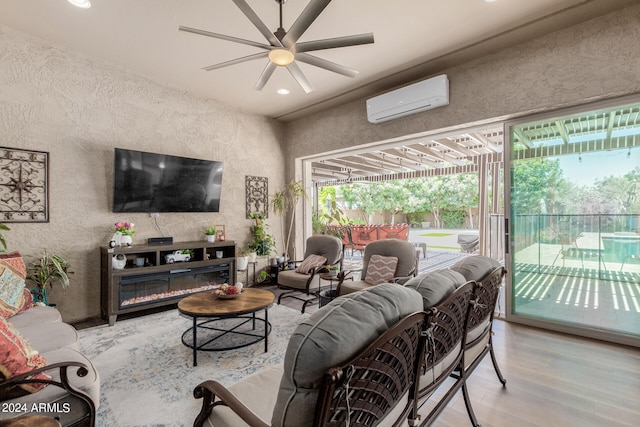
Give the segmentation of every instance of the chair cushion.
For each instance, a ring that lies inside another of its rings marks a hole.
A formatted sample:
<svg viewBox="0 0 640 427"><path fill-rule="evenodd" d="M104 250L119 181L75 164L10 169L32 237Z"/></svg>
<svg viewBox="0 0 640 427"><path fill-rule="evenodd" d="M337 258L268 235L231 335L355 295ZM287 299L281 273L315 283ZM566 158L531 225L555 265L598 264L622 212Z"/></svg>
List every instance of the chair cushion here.
<svg viewBox="0 0 640 427"><path fill-rule="evenodd" d="M0 318L0 380L8 379L31 371L46 366L46 359L35 350L29 344L7 320ZM38 391L45 387L45 384L22 384L3 394L4 400L21 396ZM48 375L41 373L34 376L37 379L51 379Z"/></svg>
<svg viewBox="0 0 640 427"><path fill-rule="evenodd" d="M374 285L368 283L363 280L344 280L340 286L339 292L339 296L348 294L366 289Z"/></svg>
<svg viewBox="0 0 640 427"><path fill-rule="evenodd" d="M294 289L305 290L307 289L307 284L312 285L309 282L311 276L307 274L301 274L293 270L285 270L278 273L278 284L288 288ZM317 283L314 279L314 284Z"/></svg>
<svg viewBox="0 0 640 427"><path fill-rule="evenodd" d="M463 275L467 281L480 281L486 277L490 273L497 268L501 266L500 262L489 257L478 255L466 257L454 264L450 269Z"/></svg>
<svg viewBox="0 0 640 427"><path fill-rule="evenodd" d="M32 324L19 329L21 336L29 342L32 347L36 349L42 354L54 350L67 347L80 351L80 345L77 331L72 325L61 322L51 322L45 325L37 324Z"/></svg>
<svg viewBox="0 0 640 427"><path fill-rule="evenodd" d="M56 308L42 305L35 305L24 311L18 313L10 318L10 321L13 326L19 330L32 325L40 325L51 322L61 322L62 320L60 313Z"/></svg>
<svg viewBox="0 0 640 427"><path fill-rule="evenodd" d="M388 256L383 256L375 254L370 257L365 277L366 282L371 285L376 285L391 282L395 276L396 269L398 264L398 257Z"/></svg>
<svg viewBox="0 0 640 427"><path fill-rule="evenodd" d="M235 396L256 415L262 419L265 423L268 423L272 414L278 392L280 382L283 372L283 364L263 368L256 372L244 378L239 382L232 385L227 389ZM214 407L208 419L211 426L222 427L234 427L246 425L242 419L228 407L223 405L219 405Z"/></svg>
<svg viewBox="0 0 640 427"><path fill-rule="evenodd" d="M414 289L422 296L423 306L424 310L437 305L450 295L459 287L465 284L467 281L463 275L452 270L447 269L437 270L409 279L403 286Z"/></svg>
<svg viewBox="0 0 640 427"><path fill-rule="evenodd" d="M290 339L285 355L284 370L272 419L272 426L301 426L312 425L317 399L324 375L329 368L341 365L349 360L399 320L409 314L422 310L422 302L415 290L394 284L381 284L334 300L313 314L299 325Z"/></svg>
<svg viewBox="0 0 640 427"><path fill-rule="evenodd" d="M7 318L17 313L24 308L24 293L26 273L26 268L23 260L21 256L17 251L9 254L0 255L0 317Z"/></svg>
<svg viewBox="0 0 640 427"><path fill-rule="evenodd" d="M338 263L342 256L342 243L340 239L334 236L328 235L313 235L307 239L304 257L306 257L312 254L323 256L327 259L327 264L332 265Z"/></svg>
<svg viewBox="0 0 640 427"><path fill-rule="evenodd" d="M319 255L312 254L307 256L304 260L295 270L297 273L308 274L313 270L323 265L327 262L327 258Z"/></svg>
<svg viewBox="0 0 640 427"><path fill-rule="evenodd" d="M362 279L366 279L366 274L370 257L375 254L386 256L398 257L398 264L396 268L396 276L400 277L409 276L415 271L417 258L414 246L409 242L405 240L393 239L385 239L372 242L366 245L363 257L362 271L363 275Z"/></svg>

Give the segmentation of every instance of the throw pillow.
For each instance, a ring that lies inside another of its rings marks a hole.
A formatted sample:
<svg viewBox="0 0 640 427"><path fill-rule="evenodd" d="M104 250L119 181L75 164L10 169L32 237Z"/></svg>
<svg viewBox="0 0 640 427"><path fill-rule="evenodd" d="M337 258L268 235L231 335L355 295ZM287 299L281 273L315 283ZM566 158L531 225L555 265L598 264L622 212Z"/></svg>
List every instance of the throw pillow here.
<svg viewBox="0 0 640 427"><path fill-rule="evenodd" d="M312 270L325 264L328 258L318 255L313 254L306 257L302 263L297 267L295 271L302 274L309 274L311 270Z"/></svg>
<svg viewBox="0 0 640 427"><path fill-rule="evenodd" d="M23 290L23 303L18 312L19 313L27 310L35 305L31 291L27 288L25 287Z"/></svg>
<svg viewBox="0 0 640 427"><path fill-rule="evenodd" d="M0 319L0 380L8 379L23 374L27 373L35 369L46 366L46 359L30 346L26 340L24 340L11 324L4 319ZM29 384L22 384L9 390L3 389L3 400L10 399L18 397L41 390L47 384L39 383L33 383ZM53 378L48 375L43 373L39 373L29 378L41 380L49 380Z"/></svg>
<svg viewBox="0 0 640 427"><path fill-rule="evenodd" d="M23 291L25 286L26 268L23 260L21 256L17 251L9 254L0 255L0 317L7 318L15 314L20 311L24 304L24 295Z"/></svg>
<svg viewBox="0 0 640 427"><path fill-rule="evenodd" d="M398 257L387 257L375 254L370 257L365 276L365 282L371 285L379 285L379 284L391 282L395 276L398 261Z"/></svg>

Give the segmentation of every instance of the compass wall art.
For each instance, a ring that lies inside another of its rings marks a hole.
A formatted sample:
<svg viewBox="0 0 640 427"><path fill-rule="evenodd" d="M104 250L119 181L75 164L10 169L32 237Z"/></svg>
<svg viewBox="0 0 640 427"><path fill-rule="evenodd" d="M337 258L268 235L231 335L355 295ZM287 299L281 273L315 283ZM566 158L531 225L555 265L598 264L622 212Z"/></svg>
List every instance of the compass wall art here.
<svg viewBox="0 0 640 427"><path fill-rule="evenodd" d="M0 147L0 223L21 222L49 222L48 184L49 152L32 151L5 147Z"/></svg>

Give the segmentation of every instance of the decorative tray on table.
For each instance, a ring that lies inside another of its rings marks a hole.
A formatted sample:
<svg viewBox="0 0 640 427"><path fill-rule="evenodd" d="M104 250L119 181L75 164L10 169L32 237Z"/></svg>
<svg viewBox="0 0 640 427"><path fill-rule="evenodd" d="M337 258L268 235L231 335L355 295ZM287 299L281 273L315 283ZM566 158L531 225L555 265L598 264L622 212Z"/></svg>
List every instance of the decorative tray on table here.
<svg viewBox="0 0 640 427"><path fill-rule="evenodd" d="M222 284L218 289L213 291L214 295L216 295L218 299L223 299L223 300L239 298L242 294L243 287L241 283L236 283L238 284L230 286L227 284Z"/></svg>
<svg viewBox="0 0 640 427"><path fill-rule="evenodd" d="M217 293L216 292L216 296L220 299L226 300L230 299L234 299L238 298L242 296L242 293L233 294Z"/></svg>

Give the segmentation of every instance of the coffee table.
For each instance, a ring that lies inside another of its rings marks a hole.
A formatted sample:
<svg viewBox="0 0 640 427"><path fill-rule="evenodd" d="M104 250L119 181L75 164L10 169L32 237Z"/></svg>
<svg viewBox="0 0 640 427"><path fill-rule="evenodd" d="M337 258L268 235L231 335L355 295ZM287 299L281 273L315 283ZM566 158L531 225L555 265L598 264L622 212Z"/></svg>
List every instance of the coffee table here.
<svg viewBox="0 0 640 427"><path fill-rule="evenodd" d="M185 346L193 349L193 366L197 366L197 351L224 351L249 346L264 339L266 353L268 349L268 336L271 331L271 325L268 320L268 310L273 304L275 297L273 293L266 290L254 288L244 288L241 296L234 299L220 299L211 290L191 295L181 300L178 304L178 309L181 314L192 318L194 325L182 334L182 341ZM255 316L259 310L264 310L264 319ZM198 322L198 318L204 318L204 321ZM238 319L232 322L228 319ZM244 326L250 324L250 329Z"/></svg>

